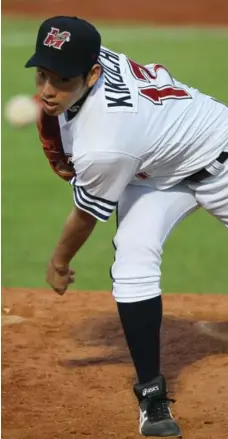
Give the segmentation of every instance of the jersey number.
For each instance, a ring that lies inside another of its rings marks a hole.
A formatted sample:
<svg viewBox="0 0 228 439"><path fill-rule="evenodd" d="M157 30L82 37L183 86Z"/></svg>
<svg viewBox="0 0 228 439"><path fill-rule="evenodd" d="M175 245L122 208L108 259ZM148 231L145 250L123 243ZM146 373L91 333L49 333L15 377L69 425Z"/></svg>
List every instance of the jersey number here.
<svg viewBox="0 0 228 439"><path fill-rule="evenodd" d="M142 66L135 62L131 60L129 60L130 67L133 75L135 78L143 82L144 82L145 86L140 87L139 91L140 95L148 99L157 105L162 105L163 100L172 99L191 99L191 97L186 90L170 85L166 85L162 87L157 87L152 85L152 80L155 80L157 78L157 74L153 75L146 67ZM160 64L156 64L154 67L155 74L160 69L166 70L166 68Z"/></svg>

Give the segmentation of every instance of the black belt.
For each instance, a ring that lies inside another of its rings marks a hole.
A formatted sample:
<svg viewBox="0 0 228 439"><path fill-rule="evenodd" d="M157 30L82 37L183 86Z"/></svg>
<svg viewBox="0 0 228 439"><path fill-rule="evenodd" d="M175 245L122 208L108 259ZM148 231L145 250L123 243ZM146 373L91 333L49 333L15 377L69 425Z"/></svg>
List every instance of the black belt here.
<svg viewBox="0 0 228 439"><path fill-rule="evenodd" d="M212 174L204 168L199 171L193 174L185 179L191 182L198 182L203 180L207 178L212 176ZM217 161L222 164L227 160L228 160L228 152L222 152L216 160Z"/></svg>

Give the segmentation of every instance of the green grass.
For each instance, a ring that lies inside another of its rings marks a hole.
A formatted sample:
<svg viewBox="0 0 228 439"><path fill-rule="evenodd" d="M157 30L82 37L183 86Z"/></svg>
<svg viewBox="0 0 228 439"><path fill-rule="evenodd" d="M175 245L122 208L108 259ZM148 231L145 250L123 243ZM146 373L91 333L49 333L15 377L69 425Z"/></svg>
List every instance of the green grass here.
<svg viewBox="0 0 228 439"><path fill-rule="evenodd" d="M44 274L49 256L57 240L64 220L71 208L72 200L71 188L51 172L39 144L35 126L20 130L11 129L3 119L2 126L2 286L45 287ZM220 99L228 103L228 89L225 85L228 77L228 59L227 55L228 39L228 31L224 30L219 31L184 29L153 28L107 27L98 25L103 36L103 44L115 50L124 52L134 59L143 63L157 62L166 64L176 78ZM228 256L227 233L222 226L207 214L201 211L185 220L174 232L166 244L164 254L162 284L166 292L174 292L227 293L227 264ZM2 19L2 105L14 94L34 93L34 83L33 72L24 69L24 64L33 51L35 35L38 26L37 22L17 21ZM74 262L77 272L77 288L83 289L106 290L111 288L109 268L113 260L113 250L111 242L115 229L115 219L113 218L106 224L99 224L94 234L79 254Z"/></svg>

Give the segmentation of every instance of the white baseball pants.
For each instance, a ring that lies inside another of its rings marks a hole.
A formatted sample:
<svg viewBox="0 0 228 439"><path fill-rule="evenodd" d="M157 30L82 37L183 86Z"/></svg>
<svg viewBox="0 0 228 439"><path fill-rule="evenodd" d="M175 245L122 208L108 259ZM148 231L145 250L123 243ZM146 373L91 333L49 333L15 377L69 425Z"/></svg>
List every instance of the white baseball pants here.
<svg viewBox="0 0 228 439"><path fill-rule="evenodd" d="M116 250L114 263L112 268L113 286L113 294L117 302L136 302L152 298L161 294L160 281L161 274L160 270L163 246L165 241L178 223L188 215L196 210L201 206L224 223L228 229L228 161L226 161L217 176L206 179L199 183L188 184L184 182L165 191L159 191L151 187L143 186L129 185L122 196L118 206L118 227L114 242Z"/></svg>

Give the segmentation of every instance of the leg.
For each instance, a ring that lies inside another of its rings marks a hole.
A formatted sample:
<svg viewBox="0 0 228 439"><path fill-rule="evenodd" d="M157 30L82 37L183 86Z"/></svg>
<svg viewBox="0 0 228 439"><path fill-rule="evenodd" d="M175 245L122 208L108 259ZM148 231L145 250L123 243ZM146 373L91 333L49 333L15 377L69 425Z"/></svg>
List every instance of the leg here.
<svg viewBox="0 0 228 439"><path fill-rule="evenodd" d="M118 211L118 229L114 241L116 252L115 261L112 268L113 284L113 294L116 300L120 318L130 352L138 375L139 383L133 388L139 400L141 413L140 432L145 435L165 436L177 436L181 433L175 421L171 418L167 400L165 380L160 374L160 330L162 315L160 280L160 267L163 244L176 224L198 207L192 191L182 186L178 186L162 193L149 187L131 185L126 189L120 201ZM156 399L156 403L151 404L152 396ZM147 420L151 420L152 412L155 423ZM164 424L164 420L168 421L168 425ZM151 388L156 390L151 392Z"/></svg>
<svg viewBox="0 0 228 439"><path fill-rule="evenodd" d="M193 191L183 185L178 185L166 191L159 191L150 187L143 186L129 185L122 196L118 206L118 213L117 217L118 227L116 235L114 239L114 245L116 250L114 263L112 267L113 289L113 295L118 303L130 303L139 302L157 297L161 295L160 282L160 278L161 274L160 269L163 244L177 224L190 213L194 211L198 208L198 204L195 199Z"/></svg>
<svg viewBox="0 0 228 439"><path fill-rule="evenodd" d="M198 183L189 184L189 186L193 191L194 189L196 201L210 213L224 223L228 229L228 159L224 164L221 170L217 176L213 176L202 181Z"/></svg>

